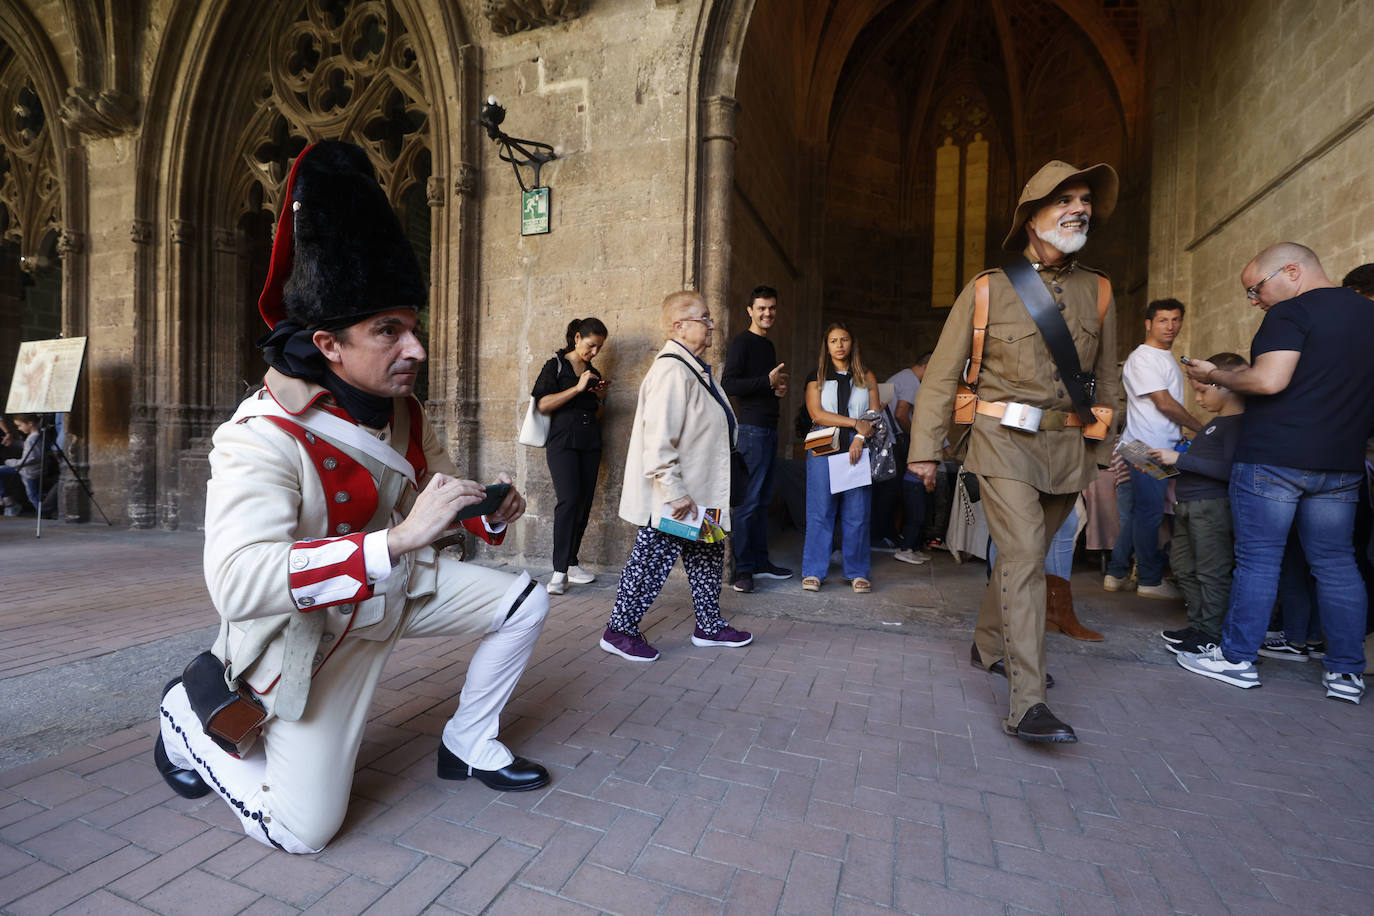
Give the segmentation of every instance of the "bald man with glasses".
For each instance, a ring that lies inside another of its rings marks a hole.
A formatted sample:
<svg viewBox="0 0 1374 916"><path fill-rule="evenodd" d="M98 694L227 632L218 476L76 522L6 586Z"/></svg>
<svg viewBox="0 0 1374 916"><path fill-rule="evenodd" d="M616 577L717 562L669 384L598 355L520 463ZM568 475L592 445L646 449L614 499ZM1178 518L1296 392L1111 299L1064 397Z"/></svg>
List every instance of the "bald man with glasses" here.
<svg viewBox="0 0 1374 916"><path fill-rule="evenodd" d="M1260 686L1255 662L1276 596L1280 564L1291 527L1295 525L1315 578L1327 646L1323 684L1327 697L1355 704L1362 699L1367 598L1352 546L1353 525L1364 468L1365 443L1374 429L1374 308L1356 291L1334 285L1311 249L1289 242L1266 247L1244 267L1240 280L1248 301L1266 313L1251 345L1252 366L1225 370L1205 360L1190 361L1185 370L1196 381L1223 386L1246 396L1246 407L1230 484L1237 559L1232 593L1219 645L1204 653L1175 656L1185 670L1242 688Z"/></svg>

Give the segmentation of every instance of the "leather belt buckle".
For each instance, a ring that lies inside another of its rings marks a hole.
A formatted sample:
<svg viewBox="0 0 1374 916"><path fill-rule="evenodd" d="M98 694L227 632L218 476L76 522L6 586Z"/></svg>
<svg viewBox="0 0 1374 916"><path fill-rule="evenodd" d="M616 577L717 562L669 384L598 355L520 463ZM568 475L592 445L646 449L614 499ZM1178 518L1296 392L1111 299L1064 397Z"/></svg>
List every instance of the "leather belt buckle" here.
<svg viewBox="0 0 1374 916"><path fill-rule="evenodd" d="M1022 432L1033 433L1039 430L1044 409L1027 404L1016 402L1005 402L1005 409L999 424L1008 427Z"/></svg>

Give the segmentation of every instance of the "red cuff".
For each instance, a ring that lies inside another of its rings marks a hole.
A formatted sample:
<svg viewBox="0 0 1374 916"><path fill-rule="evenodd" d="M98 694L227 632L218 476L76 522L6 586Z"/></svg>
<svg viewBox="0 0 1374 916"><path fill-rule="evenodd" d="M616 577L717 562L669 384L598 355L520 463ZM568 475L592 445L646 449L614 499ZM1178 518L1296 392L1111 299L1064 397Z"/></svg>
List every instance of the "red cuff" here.
<svg viewBox="0 0 1374 916"><path fill-rule="evenodd" d="M293 544L288 555L289 583L292 599L298 609L308 612L319 608L362 601L373 596L373 589L367 574L363 542L367 533L358 532L343 537L300 541Z"/></svg>

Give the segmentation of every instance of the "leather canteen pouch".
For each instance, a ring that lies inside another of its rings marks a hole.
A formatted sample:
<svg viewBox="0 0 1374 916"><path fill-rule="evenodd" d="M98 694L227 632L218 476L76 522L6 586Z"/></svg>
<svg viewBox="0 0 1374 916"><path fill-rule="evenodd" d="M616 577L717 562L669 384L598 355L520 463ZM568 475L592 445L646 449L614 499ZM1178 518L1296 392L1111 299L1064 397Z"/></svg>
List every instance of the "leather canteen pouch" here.
<svg viewBox="0 0 1374 916"><path fill-rule="evenodd" d="M207 650L194 658L184 669L182 678L192 709L200 720L206 734L228 753L238 753L238 748L266 719L266 709L245 685L234 691L230 690L225 679L225 665L211 652Z"/></svg>
<svg viewBox="0 0 1374 916"><path fill-rule="evenodd" d="M1091 425L1083 427L1083 435L1085 439L1103 440L1109 432L1114 415L1114 409L1107 406L1093 406L1091 410L1097 421Z"/></svg>
<svg viewBox="0 0 1374 916"><path fill-rule="evenodd" d="M975 415L977 396L974 391L961 381L956 389L953 413L954 422L961 425L973 424Z"/></svg>

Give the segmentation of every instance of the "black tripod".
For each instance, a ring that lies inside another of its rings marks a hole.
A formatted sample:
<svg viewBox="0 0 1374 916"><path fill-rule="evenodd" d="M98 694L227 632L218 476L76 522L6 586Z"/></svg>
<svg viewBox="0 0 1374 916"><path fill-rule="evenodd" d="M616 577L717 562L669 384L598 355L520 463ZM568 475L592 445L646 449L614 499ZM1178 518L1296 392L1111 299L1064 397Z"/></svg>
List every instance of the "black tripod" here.
<svg viewBox="0 0 1374 916"><path fill-rule="evenodd" d="M40 421L39 429L41 452L45 457L39 462L38 491L40 495L39 504L35 506L37 516L35 537L41 537L41 524L43 517L43 503L47 502L44 486L44 476L48 462L46 457L49 453L60 459L70 471L73 477L80 485L88 498L106 522L107 526L113 525L98 504L88 483L79 474L64 451L57 443L57 428L48 417L44 416Z"/></svg>

